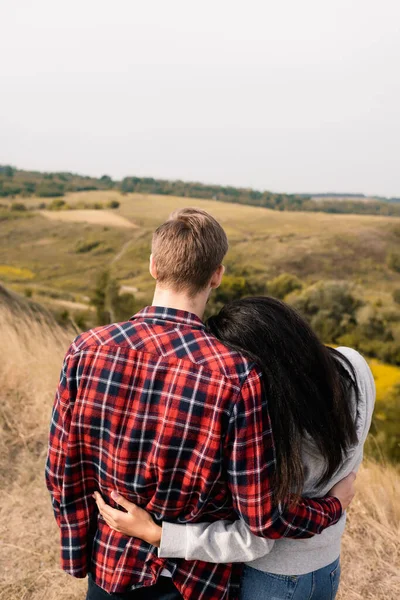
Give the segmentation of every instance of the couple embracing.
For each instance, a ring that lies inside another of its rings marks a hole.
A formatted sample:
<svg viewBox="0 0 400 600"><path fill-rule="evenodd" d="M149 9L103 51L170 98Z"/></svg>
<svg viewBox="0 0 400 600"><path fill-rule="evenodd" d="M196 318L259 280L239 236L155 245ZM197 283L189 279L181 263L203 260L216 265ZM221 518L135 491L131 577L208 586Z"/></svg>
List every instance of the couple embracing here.
<svg viewBox="0 0 400 600"><path fill-rule="evenodd" d="M340 546L346 518L345 511L354 496L354 474L362 460L363 446L370 424L375 395L374 381L366 361L354 350L343 347L336 349L324 346L303 319L287 305L270 297L245 298L226 305L221 312L204 323L202 319L210 293L220 285L224 270L222 263L228 248L226 233L213 217L199 209L184 209L175 213L154 232L149 271L156 281L153 306L146 307L128 321L99 327L77 336L65 357L52 415L46 477L61 535L61 567L75 577L89 577L87 600L126 599L141 600L334 600L340 579Z"/></svg>

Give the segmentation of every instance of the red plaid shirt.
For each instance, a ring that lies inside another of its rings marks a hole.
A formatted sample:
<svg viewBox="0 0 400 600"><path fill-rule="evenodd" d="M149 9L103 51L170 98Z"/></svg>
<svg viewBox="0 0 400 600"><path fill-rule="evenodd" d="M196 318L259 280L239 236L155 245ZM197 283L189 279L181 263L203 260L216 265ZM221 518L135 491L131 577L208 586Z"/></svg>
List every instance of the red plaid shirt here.
<svg viewBox="0 0 400 600"><path fill-rule="evenodd" d="M147 510L158 520L182 523L242 518L256 535L268 537L309 537L337 521L342 513L340 503L334 498L315 501L306 498L294 508L283 512L271 502L271 482L276 464L267 401L262 391L260 371L244 357L229 349L207 332L203 324L195 315L174 309L148 307L126 322L99 327L82 334L72 344L65 358L52 415L46 478L61 536L61 563L64 570L77 577L85 577L90 570L96 583L109 592L123 593L132 588L153 585L164 567L171 572L175 584L186 600L225 600L237 597L238 579L231 565L159 558L155 547L112 530L98 514L92 492L99 490L108 504L117 507L110 494L115 490Z"/></svg>

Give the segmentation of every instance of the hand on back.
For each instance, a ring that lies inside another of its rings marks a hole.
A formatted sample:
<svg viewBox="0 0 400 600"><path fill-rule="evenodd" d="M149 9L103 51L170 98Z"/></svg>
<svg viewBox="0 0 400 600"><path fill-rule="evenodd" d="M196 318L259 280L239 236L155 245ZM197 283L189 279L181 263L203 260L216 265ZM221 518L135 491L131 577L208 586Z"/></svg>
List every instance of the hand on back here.
<svg viewBox="0 0 400 600"><path fill-rule="evenodd" d="M342 506L343 511L347 509L353 499L355 495L355 487L356 473L352 471L349 475L337 483L328 493L329 496L333 496L337 498L340 502Z"/></svg>

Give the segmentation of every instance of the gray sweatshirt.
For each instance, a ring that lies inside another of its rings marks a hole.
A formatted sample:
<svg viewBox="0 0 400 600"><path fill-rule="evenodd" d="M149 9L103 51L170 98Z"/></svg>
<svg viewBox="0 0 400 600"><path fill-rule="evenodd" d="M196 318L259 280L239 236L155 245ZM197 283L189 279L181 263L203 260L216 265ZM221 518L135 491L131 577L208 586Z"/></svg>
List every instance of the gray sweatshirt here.
<svg viewBox="0 0 400 600"><path fill-rule="evenodd" d="M314 571L330 564L340 556L341 540L347 516L344 514L338 523L326 529L320 534L308 539L300 540L287 539L271 540L255 536L242 520L181 525L164 522L159 556L201 560L216 563L245 562L249 566L265 572L286 575L300 575ZM350 360L355 370L360 393L359 403L356 410L355 394L351 399L353 413L356 423L358 442L348 453L343 463L329 483L321 487L316 484L324 470L324 462L311 438L303 440L303 461L305 469L305 482L302 496L311 497L323 497L340 480L359 467L363 457L363 446L369 430L375 401L375 385L371 370L362 356L352 348L340 347L339 351Z"/></svg>

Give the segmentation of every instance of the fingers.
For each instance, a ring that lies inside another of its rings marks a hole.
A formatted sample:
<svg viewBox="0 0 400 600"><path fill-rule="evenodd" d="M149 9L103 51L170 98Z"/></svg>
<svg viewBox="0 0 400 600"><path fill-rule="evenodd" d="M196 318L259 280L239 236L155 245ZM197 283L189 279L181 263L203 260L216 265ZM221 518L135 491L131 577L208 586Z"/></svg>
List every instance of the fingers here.
<svg viewBox="0 0 400 600"><path fill-rule="evenodd" d="M111 518L106 515L102 515L104 520L110 528L116 530L116 531L120 531L119 525Z"/></svg>
<svg viewBox="0 0 400 600"><path fill-rule="evenodd" d="M98 507L99 511L102 515L107 513L111 515L110 511L114 510L107 504L106 504L101 495L97 492L96 491L93 495L94 498Z"/></svg>
<svg viewBox="0 0 400 600"><path fill-rule="evenodd" d="M105 502L99 493L95 492L93 495L97 505L100 513L106 521L108 519L112 521L116 524L118 523L118 518L122 511L115 509L111 507L107 504Z"/></svg>
<svg viewBox="0 0 400 600"><path fill-rule="evenodd" d="M121 506L125 508L128 512L134 509L136 505L133 503L129 501L121 495L116 492L117 491L112 491L111 493L111 497Z"/></svg>

